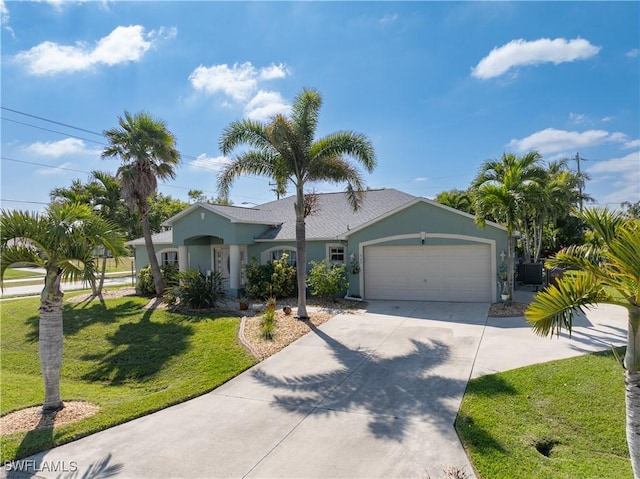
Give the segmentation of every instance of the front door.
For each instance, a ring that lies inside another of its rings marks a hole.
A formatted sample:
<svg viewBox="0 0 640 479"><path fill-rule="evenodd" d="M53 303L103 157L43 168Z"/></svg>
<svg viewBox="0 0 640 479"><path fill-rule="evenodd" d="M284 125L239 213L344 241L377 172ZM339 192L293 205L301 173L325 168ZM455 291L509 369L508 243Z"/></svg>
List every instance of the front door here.
<svg viewBox="0 0 640 479"><path fill-rule="evenodd" d="M220 246L216 246L213 250L213 261L212 270L221 272L223 277L228 283L230 275L230 266L229 247Z"/></svg>

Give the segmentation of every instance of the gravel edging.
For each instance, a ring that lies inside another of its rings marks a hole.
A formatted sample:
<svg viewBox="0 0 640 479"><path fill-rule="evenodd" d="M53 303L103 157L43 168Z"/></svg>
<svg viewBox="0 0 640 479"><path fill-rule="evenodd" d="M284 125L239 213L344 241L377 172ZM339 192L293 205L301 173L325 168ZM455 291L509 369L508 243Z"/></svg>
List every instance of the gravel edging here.
<svg viewBox="0 0 640 479"><path fill-rule="evenodd" d="M256 359L260 360L261 358L258 352L253 346L246 338L244 333L246 327L247 317L246 315L241 318L241 321L239 330L238 335L240 341L251 353Z"/></svg>

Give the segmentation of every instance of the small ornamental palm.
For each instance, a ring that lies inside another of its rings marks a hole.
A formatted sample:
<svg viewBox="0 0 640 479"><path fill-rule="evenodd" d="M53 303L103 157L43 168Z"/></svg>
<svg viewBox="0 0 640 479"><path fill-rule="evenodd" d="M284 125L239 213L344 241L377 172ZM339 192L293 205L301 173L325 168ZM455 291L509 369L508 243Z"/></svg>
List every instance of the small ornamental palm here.
<svg viewBox="0 0 640 479"><path fill-rule="evenodd" d="M547 262L548 267L567 267L570 271L555 284L537 294L525 314L533 329L538 335L549 335L559 332L564 327L571 331L574 314L586 307L601 303L617 305L625 308L628 313L627 349L624 359L626 394L627 439L635 478L640 477L640 264L640 220L627 218L618 213L607 210L588 209L577 215L590 226L599 240L600 246L588 245L572 246L560 252Z"/></svg>
<svg viewBox="0 0 640 479"><path fill-rule="evenodd" d="M100 248L106 248L117 258L126 253L123 236L116 225L96 215L88 205L71 203L53 203L44 214L26 212L2 210L0 214L0 281L9 266L18 263L40 267L46 270L44 287L41 293L39 331L39 353L45 388L44 412L62 409L63 405L60 394L60 376L62 360L63 324L61 280L65 279L86 281L93 286L96 279L96 251Z"/></svg>

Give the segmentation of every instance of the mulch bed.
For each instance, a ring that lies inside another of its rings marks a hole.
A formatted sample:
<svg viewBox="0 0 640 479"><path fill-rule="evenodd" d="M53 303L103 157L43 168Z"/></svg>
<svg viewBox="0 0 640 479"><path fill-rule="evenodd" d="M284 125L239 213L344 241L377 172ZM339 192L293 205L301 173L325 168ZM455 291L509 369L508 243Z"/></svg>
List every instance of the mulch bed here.
<svg viewBox="0 0 640 479"><path fill-rule="evenodd" d="M488 316L491 317L522 317L529 305L525 303L512 302L510 305L506 305L506 303L493 303L490 308Z"/></svg>

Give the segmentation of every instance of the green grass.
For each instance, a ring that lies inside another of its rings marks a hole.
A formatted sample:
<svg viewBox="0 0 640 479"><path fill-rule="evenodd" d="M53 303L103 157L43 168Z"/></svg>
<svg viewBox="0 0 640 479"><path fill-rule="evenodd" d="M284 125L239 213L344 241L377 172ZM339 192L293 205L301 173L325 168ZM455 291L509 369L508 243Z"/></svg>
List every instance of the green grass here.
<svg viewBox="0 0 640 479"><path fill-rule="evenodd" d="M470 380L456 423L456 428L478 474L483 479L508 477L512 479L525 478L629 478L633 478L625 433L624 372L611 352L606 352L546 363Z"/></svg>
<svg viewBox="0 0 640 479"><path fill-rule="evenodd" d="M101 410L93 417L63 427L2 436L0 461L6 461L23 457L109 427L210 391L255 363L253 357L238 343L237 336L239 318L214 314L186 315L171 313L164 310L144 311L141 307L149 300L135 297L106 300L104 307L97 301L90 303L64 303L64 355L61 386L63 400L83 400L99 405ZM2 393L1 414L42 403L44 395L38 357L38 298L0 302L2 333L0 343L2 354L0 389Z"/></svg>
<svg viewBox="0 0 640 479"><path fill-rule="evenodd" d="M33 278L41 278L45 275L39 272L25 269L20 269L8 268L5 272L4 276L4 280L24 279Z"/></svg>
<svg viewBox="0 0 640 479"><path fill-rule="evenodd" d="M107 264L106 271L107 273L120 272L124 272L131 273L132 263L134 263L134 257L124 257L119 259L117 265L113 258L107 258ZM98 269L101 270L102 264L101 259L98 265Z"/></svg>

